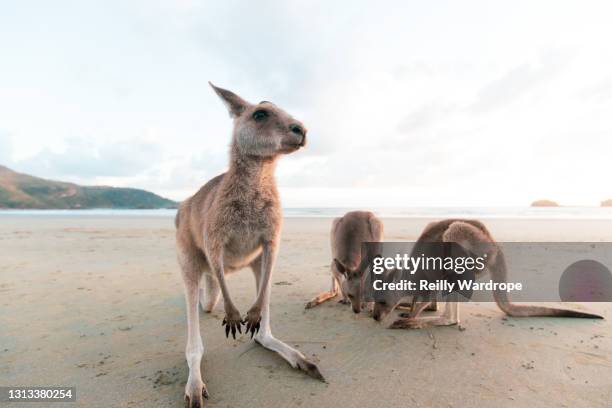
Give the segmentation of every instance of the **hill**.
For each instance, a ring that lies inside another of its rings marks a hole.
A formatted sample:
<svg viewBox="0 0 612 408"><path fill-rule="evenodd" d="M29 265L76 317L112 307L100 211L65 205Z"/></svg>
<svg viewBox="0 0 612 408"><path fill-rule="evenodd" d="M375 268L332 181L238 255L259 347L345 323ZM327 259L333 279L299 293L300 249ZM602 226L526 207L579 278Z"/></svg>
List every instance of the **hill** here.
<svg viewBox="0 0 612 408"><path fill-rule="evenodd" d="M560 206L555 202L551 200L542 199L544 200L537 200L531 203L531 207L556 207Z"/></svg>
<svg viewBox="0 0 612 408"><path fill-rule="evenodd" d="M147 191L138 189L94 186L80 186L76 184L44 179L16 172L6 167L0 165L0 208L25 209L76 209L99 208L138 209L175 208L177 203Z"/></svg>

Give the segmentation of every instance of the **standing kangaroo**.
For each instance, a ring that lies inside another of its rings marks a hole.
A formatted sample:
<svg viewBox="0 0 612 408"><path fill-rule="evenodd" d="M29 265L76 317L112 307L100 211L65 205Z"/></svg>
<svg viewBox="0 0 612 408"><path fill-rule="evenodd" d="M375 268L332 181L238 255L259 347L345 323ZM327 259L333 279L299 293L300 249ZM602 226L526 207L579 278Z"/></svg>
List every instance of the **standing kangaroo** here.
<svg viewBox="0 0 612 408"><path fill-rule="evenodd" d="M369 211L354 211L346 213L343 217L334 219L331 231L331 246L333 260L331 266L331 288L329 292L323 292L306 304L306 309L314 307L326 301L335 297L340 293L342 297L341 302L346 303L350 300L354 312L359 313L361 309L362 279L366 264L366 258L362 258L362 243L367 242L382 242L384 230L382 221Z"/></svg>
<svg viewBox="0 0 612 408"><path fill-rule="evenodd" d="M222 293L224 304L225 316L223 320L226 336L242 333L241 326L246 323L245 332L251 334L260 345L277 353L291 365L318 379L323 379L318 367L299 352L273 336L270 327L270 279L278 250L282 218L282 212L274 176L277 159L282 155L297 151L306 144L306 130L301 123L270 102L251 104L233 93L209 84L227 107L234 124L230 153L229 171L210 180L194 195L181 204L175 220L178 259L184 280L187 311L187 334L186 357L189 368L189 375L185 390L186 405L193 408L203 406L203 398L208 398L207 388L202 379L200 367L203 351L199 325L199 301L205 312L211 312ZM226 282L226 275L247 266L251 267L255 278L257 291L256 300L243 318L231 299Z"/></svg>
<svg viewBox="0 0 612 408"><path fill-rule="evenodd" d="M463 249L477 256L482 256L486 254L485 268L490 272L492 279L495 283L507 282L507 269L504 254L495 241L491 234L481 222L474 220L462 220L450 219L431 223L425 228L415 245L412 251L415 255L426 251L427 243L446 242L459 244ZM419 317L422 311L427 307L430 297L436 297L434 292L421 292L414 295L412 300L413 308L410 313L399 315L402 317L391 324L390 328L424 328L428 327L454 325L459 323L459 305L456 291L451 293L446 303L444 312L441 316ZM505 291L501 290L494 290L493 295L498 307L508 315L515 317L537 317L541 316L560 317L596 318L603 319L600 315L564 309L529 305L518 305L510 302ZM385 291L375 302L373 318L378 321L382 320L406 297L394 291ZM392 269L385 277L385 281L393 281L396 277Z"/></svg>

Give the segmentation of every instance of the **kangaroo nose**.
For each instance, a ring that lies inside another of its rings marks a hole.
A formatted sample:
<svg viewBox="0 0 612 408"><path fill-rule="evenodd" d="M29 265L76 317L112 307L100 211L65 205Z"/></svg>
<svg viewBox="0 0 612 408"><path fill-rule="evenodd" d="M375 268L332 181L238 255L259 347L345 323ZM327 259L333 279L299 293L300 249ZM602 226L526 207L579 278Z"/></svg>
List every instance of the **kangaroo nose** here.
<svg viewBox="0 0 612 408"><path fill-rule="evenodd" d="M298 135L300 135L304 136L305 133L303 127L297 124L291 124L289 127L290 131Z"/></svg>
<svg viewBox="0 0 612 408"><path fill-rule="evenodd" d="M289 125L289 130L297 135L304 136L306 136L306 132L305 132L303 127L302 127L296 123L291 123L293 124Z"/></svg>
<svg viewBox="0 0 612 408"><path fill-rule="evenodd" d="M291 124L289 127L290 131L295 134L301 136L301 140L299 144L300 146L304 146L306 141L306 130L301 126L297 124Z"/></svg>

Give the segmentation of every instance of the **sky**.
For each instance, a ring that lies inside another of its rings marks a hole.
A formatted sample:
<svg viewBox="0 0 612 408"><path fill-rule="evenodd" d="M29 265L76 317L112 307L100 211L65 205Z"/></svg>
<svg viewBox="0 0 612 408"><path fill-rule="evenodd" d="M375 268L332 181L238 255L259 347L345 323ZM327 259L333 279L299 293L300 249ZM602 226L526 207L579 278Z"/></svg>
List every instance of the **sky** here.
<svg viewBox="0 0 612 408"><path fill-rule="evenodd" d="M138 1L0 1L0 164L37 176L86 184L140 187L179 201L186 198L211 178L227 169L232 123L224 107L208 85L208 80L253 102L270 100L305 123L310 141L306 149L282 158L276 172L284 207L522 206L544 197L568 205L596 205L612 196L610 156L612 149L612 2L549 1L375 2L142 0Z"/></svg>

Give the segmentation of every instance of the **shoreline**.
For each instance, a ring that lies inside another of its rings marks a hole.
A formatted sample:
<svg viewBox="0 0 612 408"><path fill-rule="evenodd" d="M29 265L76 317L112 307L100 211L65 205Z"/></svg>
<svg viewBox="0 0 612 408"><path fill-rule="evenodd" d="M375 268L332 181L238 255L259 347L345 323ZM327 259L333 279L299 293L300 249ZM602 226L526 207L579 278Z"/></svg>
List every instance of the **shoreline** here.
<svg viewBox="0 0 612 408"><path fill-rule="evenodd" d="M458 206L432 206L428 207L375 207L371 208L335 207L304 207L300 208L290 207L283 208L284 218L334 218L342 215L349 211L360 210L368 210L373 212L381 218L471 218L494 219L553 219L557 220L570 219L612 219L612 207L598 206L524 207L510 206L485 207L471 206L466 207ZM172 217L176 214L177 208L149 209L96 208L84 209L22 209L0 208L0 216L103 216Z"/></svg>

